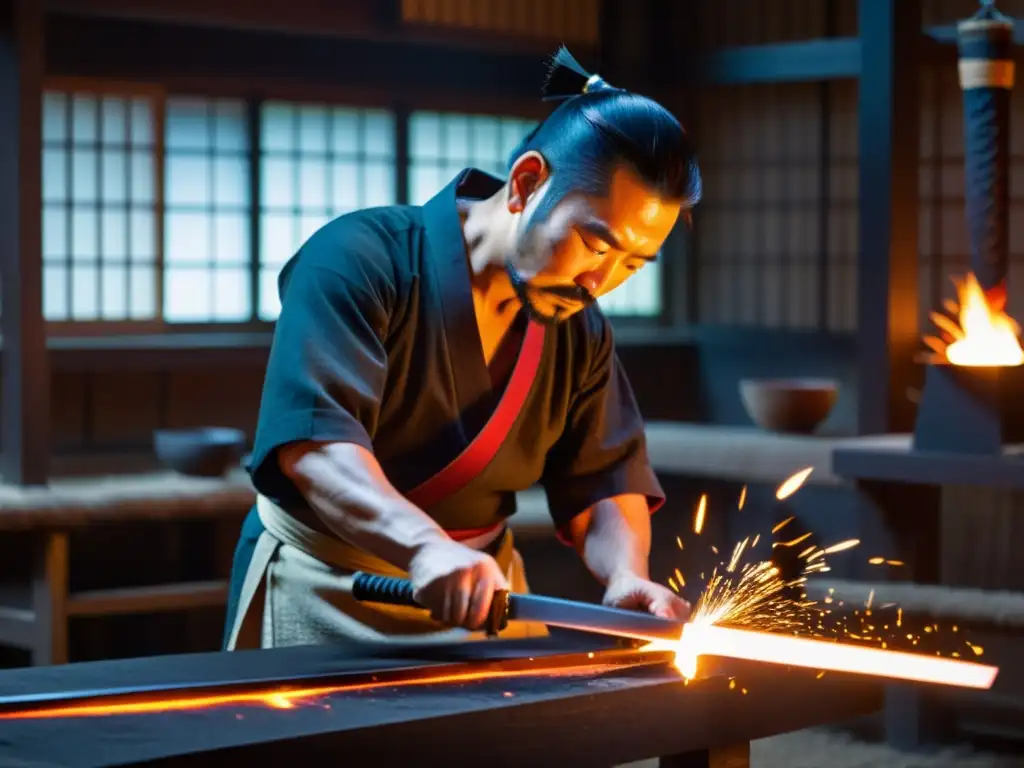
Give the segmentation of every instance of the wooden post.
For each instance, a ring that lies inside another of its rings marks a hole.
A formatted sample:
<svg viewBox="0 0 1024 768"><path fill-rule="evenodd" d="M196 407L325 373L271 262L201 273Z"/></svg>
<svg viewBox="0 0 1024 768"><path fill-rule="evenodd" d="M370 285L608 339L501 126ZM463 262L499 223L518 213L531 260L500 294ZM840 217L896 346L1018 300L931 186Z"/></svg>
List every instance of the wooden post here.
<svg viewBox="0 0 1024 768"><path fill-rule="evenodd" d="M4 482L37 486L47 482L49 451L49 366L42 309L41 145L42 137L43 27L43 0L13 0L0 6L0 111L0 277L2 301L0 328L2 335L2 464L0 464Z"/></svg>
<svg viewBox="0 0 1024 768"><path fill-rule="evenodd" d="M750 746L748 742L726 747L711 748L694 752L659 758L659 768L750 768Z"/></svg>
<svg viewBox="0 0 1024 768"><path fill-rule="evenodd" d="M68 549L68 535L59 531L45 531L40 534L35 545L32 596L35 633L31 651L33 665L38 666L65 664L69 662L68 641L68 614L67 609L69 584Z"/></svg>
<svg viewBox="0 0 1024 768"><path fill-rule="evenodd" d="M919 54L922 22L921 0L858 0L862 64L858 90L859 206L857 399L858 431L862 434L908 431L913 428L913 410L905 392L915 381L914 355L920 343L918 285Z"/></svg>

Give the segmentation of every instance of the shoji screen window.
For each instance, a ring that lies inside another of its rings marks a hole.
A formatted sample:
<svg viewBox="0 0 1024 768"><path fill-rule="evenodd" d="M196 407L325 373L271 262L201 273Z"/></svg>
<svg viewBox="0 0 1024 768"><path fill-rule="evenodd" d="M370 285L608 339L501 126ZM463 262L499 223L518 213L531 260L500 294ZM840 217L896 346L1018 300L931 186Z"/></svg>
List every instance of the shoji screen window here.
<svg viewBox="0 0 1024 768"><path fill-rule="evenodd" d="M166 101L165 133L164 252L164 318L169 322L242 322L252 319L250 220L249 141L245 102L231 100L172 97Z"/></svg>
<svg viewBox="0 0 1024 768"><path fill-rule="evenodd" d="M599 303L606 315L622 317L640 317L655 318L661 315L663 303L662 294L662 260L666 255L660 254L658 260L645 265L612 292L599 298Z"/></svg>
<svg viewBox="0 0 1024 768"><path fill-rule="evenodd" d="M157 318L157 275L155 141L155 109L151 98L51 90L44 93L42 123L43 132L42 227L44 317L50 321L92 322L99 321L147 321Z"/></svg>
<svg viewBox="0 0 1024 768"><path fill-rule="evenodd" d="M280 312L277 279L282 266L316 230L335 217L359 209L396 203L395 126L393 114L382 110L267 101L262 107L260 126L260 245L259 318L274 321Z"/></svg>
<svg viewBox="0 0 1024 768"><path fill-rule="evenodd" d="M508 156L537 123L523 118L446 113L417 112L410 116L409 131L409 180L410 200L411 204L423 204L448 184L457 173L467 167L475 167L503 178L506 174Z"/></svg>

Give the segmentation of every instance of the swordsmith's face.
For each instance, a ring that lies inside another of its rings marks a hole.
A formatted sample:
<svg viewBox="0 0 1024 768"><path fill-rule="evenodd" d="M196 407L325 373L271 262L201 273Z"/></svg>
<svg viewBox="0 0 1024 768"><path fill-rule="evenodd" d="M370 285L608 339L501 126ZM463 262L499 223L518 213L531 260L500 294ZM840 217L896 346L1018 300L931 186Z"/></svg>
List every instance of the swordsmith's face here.
<svg viewBox="0 0 1024 768"><path fill-rule="evenodd" d="M545 196L551 189L542 163L537 168L540 172L531 177L516 163L511 180L510 210L521 215L506 270L519 299L535 319L547 323L562 322L614 289L656 259L659 251L675 225L683 206L679 201L666 200L652 190L627 166L612 171L606 194L597 196L571 192L552 205L546 205ZM518 170L525 176L518 185L515 175Z"/></svg>

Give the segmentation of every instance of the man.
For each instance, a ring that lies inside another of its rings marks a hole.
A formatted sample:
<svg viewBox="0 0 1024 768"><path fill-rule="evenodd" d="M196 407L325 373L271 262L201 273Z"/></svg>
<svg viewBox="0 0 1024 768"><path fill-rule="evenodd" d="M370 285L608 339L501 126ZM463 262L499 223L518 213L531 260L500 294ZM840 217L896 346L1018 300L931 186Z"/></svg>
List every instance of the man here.
<svg viewBox="0 0 1024 768"><path fill-rule="evenodd" d="M564 102L513 152L506 182L469 168L423 207L393 206L352 213L329 223L309 239L281 273L282 306L269 361L250 471L260 499L244 525L234 564L226 642L228 649L313 644L344 638L407 640L478 636L496 589L527 590L523 567L504 522L514 512L515 493L541 483L561 539L572 544L606 590L604 603L684 619L690 607L671 591L649 580L650 516L664 498L646 457L643 420L615 353L610 325L594 301L654 260L671 229L700 197L700 177L689 141L678 121L659 104L590 76L564 49L556 55L545 91ZM343 575L356 571L409 576L424 610L357 603L342 589ZM512 625L505 634L544 632L542 627Z"/></svg>

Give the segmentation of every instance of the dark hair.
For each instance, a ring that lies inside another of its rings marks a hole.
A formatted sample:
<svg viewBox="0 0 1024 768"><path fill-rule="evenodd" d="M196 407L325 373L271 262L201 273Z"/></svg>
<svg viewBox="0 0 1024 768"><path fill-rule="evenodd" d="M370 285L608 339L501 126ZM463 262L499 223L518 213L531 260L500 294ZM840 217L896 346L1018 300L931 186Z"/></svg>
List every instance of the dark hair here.
<svg viewBox="0 0 1024 768"><path fill-rule="evenodd" d="M534 150L542 154L550 167L552 188L545 200L544 209L554 205L568 192L578 190L591 194L606 193L612 168L620 162L629 165L642 180L667 199L684 201L688 205L695 205L702 195L702 182L693 146L681 124L668 110L652 99L610 85L599 76L587 72L563 46L553 57L543 91L545 100L562 100L561 104L519 144L509 157L509 168L526 152Z"/></svg>

